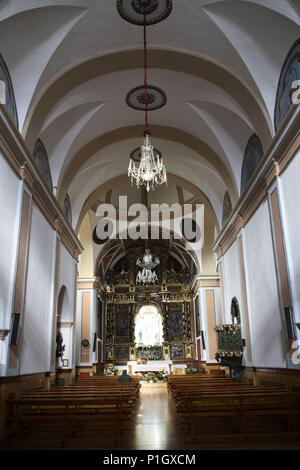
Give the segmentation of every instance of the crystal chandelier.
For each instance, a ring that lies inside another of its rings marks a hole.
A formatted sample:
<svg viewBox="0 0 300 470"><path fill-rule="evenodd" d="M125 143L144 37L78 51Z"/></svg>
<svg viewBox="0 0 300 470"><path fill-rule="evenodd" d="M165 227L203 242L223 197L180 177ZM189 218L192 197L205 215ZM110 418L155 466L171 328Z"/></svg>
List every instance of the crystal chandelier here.
<svg viewBox="0 0 300 470"><path fill-rule="evenodd" d="M146 1L143 8L143 14L144 20L143 24L144 32L144 95L143 99L145 106L145 120L144 141L141 147L141 158L139 163L137 166L132 158L130 160L128 170L128 175L131 179L131 183L135 182L137 187L145 186L147 191L154 190L156 186L165 183L167 184L167 180L166 169L162 159L154 149L150 142L150 131L148 118L149 104L151 97L148 92L147 67L147 32L146 28L147 24L146 17Z"/></svg>
<svg viewBox="0 0 300 470"><path fill-rule="evenodd" d="M136 264L140 269L137 275L136 279L136 283L144 285L155 284L158 282L158 278L154 270L160 263L159 259L151 254L150 249L146 249L143 257L138 259Z"/></svg>

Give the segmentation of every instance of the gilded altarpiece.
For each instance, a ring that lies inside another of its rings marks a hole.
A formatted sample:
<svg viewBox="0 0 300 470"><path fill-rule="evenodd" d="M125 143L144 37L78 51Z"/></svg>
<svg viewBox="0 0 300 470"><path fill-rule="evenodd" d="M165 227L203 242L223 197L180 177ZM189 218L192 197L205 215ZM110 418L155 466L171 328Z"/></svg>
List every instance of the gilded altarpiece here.
<svg viewBox="0 0 300 470"><path fill-rule="evenodd" d="M135 317L141 305L156 305L162 316L163 334L162 357L177 362L194 359L194 346L191 331L191 303L192 295L189 284L182 281L182 273L178 275L177 283L173 272L169 284L167 277L165 282L160 285L148 287L144 286L138 286L132 283L125 284L122 278L122 284L112 284L107 286L106 299L106 335L105 339L106 361L120 364L125 363L129 360L134 360L141 356L135 341Z"/></svg>

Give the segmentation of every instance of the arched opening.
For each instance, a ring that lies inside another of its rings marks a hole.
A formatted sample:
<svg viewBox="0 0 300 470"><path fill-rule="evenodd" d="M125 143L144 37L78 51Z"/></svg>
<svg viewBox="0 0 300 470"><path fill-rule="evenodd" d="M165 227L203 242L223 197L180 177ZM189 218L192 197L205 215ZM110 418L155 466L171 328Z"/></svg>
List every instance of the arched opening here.
<svg viewBox="0 0 300 470"><path fill-rule="evenodd" d="M245 151L242 168L241 179L241 193L243 193L246 189L252 176L254 173L264 153L262 144L260 138L255 134L253 134L248 141Z"/></svg>
<svg viewBox="0 0 300 470"><path fill-rule="evenodd" d="M288 112L293 103L292 102L292 95L295 90L293 83L300 79L300 38L293 44L287 56L282 69L280 76L278 85L275 109L275 130L277 131L282 121Z"/></svg>
<svg viewBox="0 0 300 470"><path fill-rule="evenodd" d="M40 139L39 138L36 142L33 154L35 162L37 166L40 173L51 192L53 191L53 186L50 166L49 163L47 152L44 145Z"/></svg>
<svg viewBox="0 0 300 470"><path fill-rule="evenodd" d="M70 224L71 226L72 224L72 208L70 198L68 194L67 193L64 200L63 211L66 218Z"/></svg>
<svg viewBox="0 0 300 470"><path fill-rule="evenodd" d="M135 343L137 347L152 346L161 346L163 342L163 325L162 316L160 311L156 305L152 304L146 304L141 307L135 317Z"/></svg>
<svg viewBox="0 0 300 470"><path fill-rule="evenodd" d="M228 220L231 214L232 210L232 204L230 196L228 191L226 191L223 201L222 218L222 226L224 227Z"/></svg>
<svg viewBox="0 0 300 470"><path fill-rule="evenodd" d="M0 53L0 83L3 82L3 93L5 98L4 102L4 106L9 115L18 129L18 120L17 111L14 92L12 83L9 71L7 66L3 58Z"/></svg>
<svg viewBox="0 0 300 470"><path fill-rule="evenodd" d="M56 369L69 368L70 352L70 331L71 327L70 318L70 305L68 293L66 287L62 286L58 295L57 310L56 335Z"/></svg>

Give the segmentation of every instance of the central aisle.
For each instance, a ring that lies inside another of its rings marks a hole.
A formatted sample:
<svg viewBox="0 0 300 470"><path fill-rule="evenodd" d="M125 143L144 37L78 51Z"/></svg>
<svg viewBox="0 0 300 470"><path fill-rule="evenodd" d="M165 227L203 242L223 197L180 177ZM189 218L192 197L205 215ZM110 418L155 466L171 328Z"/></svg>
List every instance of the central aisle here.
<svg viewBox="0 0 300 470"><path fill-rule="evenodd" d="M183 447L183 442L179 427L176 423L176 412L173 400L169 397L166 383L151 384L143 383L140 392L140 397L134 419L133 434L133 440L131 435L130 442L126 443L127 439L122 442L128 447L132 449L141 450L147 449L152 450L156 450L179 449Z"/></svg>

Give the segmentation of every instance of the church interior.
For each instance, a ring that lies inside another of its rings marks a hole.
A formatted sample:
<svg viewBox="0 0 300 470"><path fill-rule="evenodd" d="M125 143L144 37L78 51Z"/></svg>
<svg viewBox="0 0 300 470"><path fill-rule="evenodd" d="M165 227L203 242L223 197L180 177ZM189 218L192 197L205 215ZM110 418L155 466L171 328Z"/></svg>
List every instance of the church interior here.
<svg viewBox="0 0 300 470"><path fill-rule="evenodd" d="M0 333L0 450L49 449L300 449L300 185L300 0L0 0Z"/></svg>

